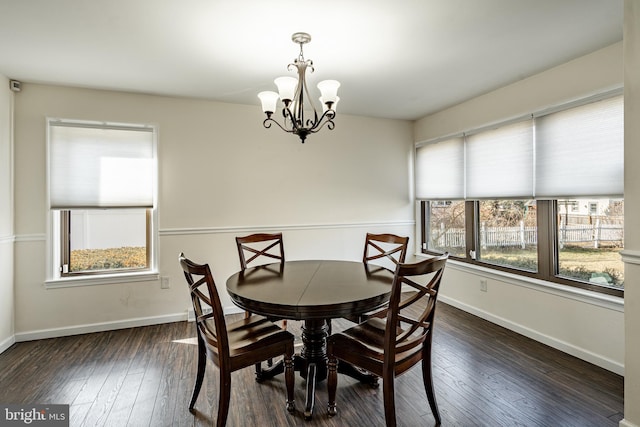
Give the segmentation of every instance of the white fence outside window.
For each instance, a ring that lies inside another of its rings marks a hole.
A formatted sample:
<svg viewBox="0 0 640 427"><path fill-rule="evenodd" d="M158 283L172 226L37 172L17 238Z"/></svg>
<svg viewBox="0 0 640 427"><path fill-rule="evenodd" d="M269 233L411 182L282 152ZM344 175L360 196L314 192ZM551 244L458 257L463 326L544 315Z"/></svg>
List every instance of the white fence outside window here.
<svg viewBox="0 0 640 427"><path fill-rule="evenodd" d="M604 242L622 247L624 238L624 229L622 224L602 224L599 219L592 224L577 224L561 225L558 231L559 243L561 247L567 244L582 244L586 243L593 248L597 248ZM517 247L524 249L528 246L537 245L537 227L525 227L522 221L518 227L489 227L483 224L480 230L480 247L484 249L491 247ZM435 247L458 248L465 248L465 229L455 228L446 229L442 223L440 228L433 229L431 235L431 241Z"/></svg>

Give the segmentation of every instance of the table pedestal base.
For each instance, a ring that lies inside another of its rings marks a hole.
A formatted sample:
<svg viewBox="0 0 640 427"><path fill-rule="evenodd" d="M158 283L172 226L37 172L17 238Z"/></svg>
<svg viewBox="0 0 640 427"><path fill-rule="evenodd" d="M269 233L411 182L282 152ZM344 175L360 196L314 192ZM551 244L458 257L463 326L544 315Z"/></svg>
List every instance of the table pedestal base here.
<svg viewBox="0 0 640 427"><path fill-rule="evenodd" d="M300 354L294 356L294 369L300 373L301 377L306 379L306 399L304 413L304 418L309 421L312 417L315 400L315 391L316 383L325 380L328 374L327 363L326 341L328 334L328 322L323 319L309 319L304 321L302 329L302 338L303 346ZM374 387L378 387L378 377L358 369L347 363L342 362L338 363L338 372L349 376ZM256 370L256 380L259 382L284 372L284 365L282 360L267 369Z"/></svg>

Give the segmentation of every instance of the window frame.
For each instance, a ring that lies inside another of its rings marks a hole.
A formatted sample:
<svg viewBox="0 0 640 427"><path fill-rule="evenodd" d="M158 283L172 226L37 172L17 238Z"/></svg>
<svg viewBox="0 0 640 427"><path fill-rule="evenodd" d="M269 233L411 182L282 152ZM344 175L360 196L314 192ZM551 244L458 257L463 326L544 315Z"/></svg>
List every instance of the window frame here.
<svg viewBox="0 0 640 427"><path fill-rule="evenodd" d="M558 275L558 247L556 215L558 208L557 200L547 200L537 199L538 253L538 272L533 272L486 262L476 259L471 255L472 251L478 254L479 218L479 200L465 200L465 232L466 242L465 257L450 257L454 260L469 264L559 284L618 297L624 297L624 290L589 283L564 277ZM427 237L429 232L428 207L429 200L420 200L421 226L421 252L426 255L440 255L438 251L429 250Z"/></svg>
<svg viewBox="0 0 640 427"><path fill-rule="evenodd" d="M70 250L70 239L63 236L69 236L69 215L63 214L74 209L55 209L51 207L50 198L50 165L47 159L47 208L48 216L46 237L47 243L47 274L44 284L46 288L55 288L150 281L159 281L158 260L158 242L159 238L157 201L158 197L158 130L156 125L100 122L46 117L46 126L47 155L49 159L49 148L51 143L50 128L52 122L107 129L112 128L120 129L127 128L134 130L146 129L152 133L153 167L153 206L144 208L146 212L146 268L104 270L69 273L62 273L63 262L69 260ZM90 207L86 209L104 209ZM67 220L65 225L65 216Z"/></svg>
<svg viewBox="0 0 640 427"><path fill-rule="evenodd" d="M71 263L71 209L66 210L60 210L59 216L60 238L60 249L59 266L60 276L65 278L86 276L143 272L149 272L151 268L153 256L151 232L152 234L152 209L145 209L145 237L146 258L145 260L146 266L137 268L127 268L103 270L86 270L74 272L69 271L69 267Z"/></svg>

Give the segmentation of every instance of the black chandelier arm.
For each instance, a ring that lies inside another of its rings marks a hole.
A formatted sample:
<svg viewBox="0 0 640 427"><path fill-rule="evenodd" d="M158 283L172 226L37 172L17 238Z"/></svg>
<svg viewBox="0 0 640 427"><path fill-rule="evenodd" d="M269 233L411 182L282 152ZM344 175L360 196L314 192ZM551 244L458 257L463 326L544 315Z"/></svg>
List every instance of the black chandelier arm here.
<svg viewBox="0 0 640 427"><path fill-rule="evenodd" d="M276 120L271 117L267 117L263 122L263 126L268 129L271 128L271 124L274 123L282 130L288 133L293 133L301 136L317 132L321 129L326 126L329 130L333 130L335 127L333 120L335 117L335 112L328 110L319 118L321 119L315 121L307 120L307 127L298 126L293 120L294 126L290 129L288 129L282 125ZM287 117L290 116L290 111L288 115L283 110L283 114Z"/></svg>
<svg viewBox="0 0 640 427"><path fill-rule="evenodd" d="M322 129L322 128L326 126L329 130L333 130L335 128L335 124L332 119L327 119L327 120L321 123L320 122L316 124L313 128L309 129L309 133L315 133Z"/></svg>
<svg viewBox="0 0 640 427"><path fill-rule="evenodd" d="M286 124L286 120L288 119L290 120L292 125L292 129L287 132L291 132L295 133L302 129L303 129L302 123L300 123L298 119L295 117L293 113L289 107L284 107L282 110L282 114L285 121L285 126Z"/></svg>
<svg viewBox="0 0 640 427"><path fill-rule="evenodd" d="M306 128L311 130L315 128L320 122L324 116L324 115L320 117L320 119L319 120L317 112L314 107L313 111L314 115L314 119L306 119L305 124Z"/></svg>
<svg viewBox="0 0 640 427"><path fill-rule="evenodd" d="M313 122L309 120L307 122L309 133L315 133L321 129L326 125L329 130L333 130L335 127L335 123L332 121L335 117L335 111L331 110L328 110L323 113L321 117Z"/></svg>
<svg viewBox="0 0 640 427"><path fill-rule="evenodd" d="M289 133L295 133L295 131L293 130L289 130L284 127L277 121L270 117L267 117L263 122L263 126L267 129L271 127L271 123L274 123L282 130Z"/></svg>

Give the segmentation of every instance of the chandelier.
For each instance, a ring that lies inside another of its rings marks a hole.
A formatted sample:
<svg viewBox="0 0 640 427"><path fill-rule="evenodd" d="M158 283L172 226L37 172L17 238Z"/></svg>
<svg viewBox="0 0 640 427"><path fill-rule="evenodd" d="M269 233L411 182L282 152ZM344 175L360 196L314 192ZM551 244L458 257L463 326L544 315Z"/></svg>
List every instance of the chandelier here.
<svg viewBox="0 0 640 427"><path fill-rule="evenodd" d="M311 36L306 33L300 32L292 34L292 41L300 45L300 52L298 58L286 68L290 71L294 66L297 71L298 77L279 77L274 80L279 92L265 91L258 94L262 104L262 108L267 117L263 122L264 128L270 128L273 122L284 131L298 136L303 144L308 135L317 132L326 125L331 131L335 126L333 120L336 114L336 106L339 100L337 93L340 83L335 80L325 80L318 83L318 87L321 93L320 100L323 110L320 117L311 100L305 78L306 72L308 68L314 71L312 60L305 60L303 54L303 45L311 41ZM278 99L282 101L283 125L272 118ZM305 100L312 106L308 111L305 111Z"/></svg>

